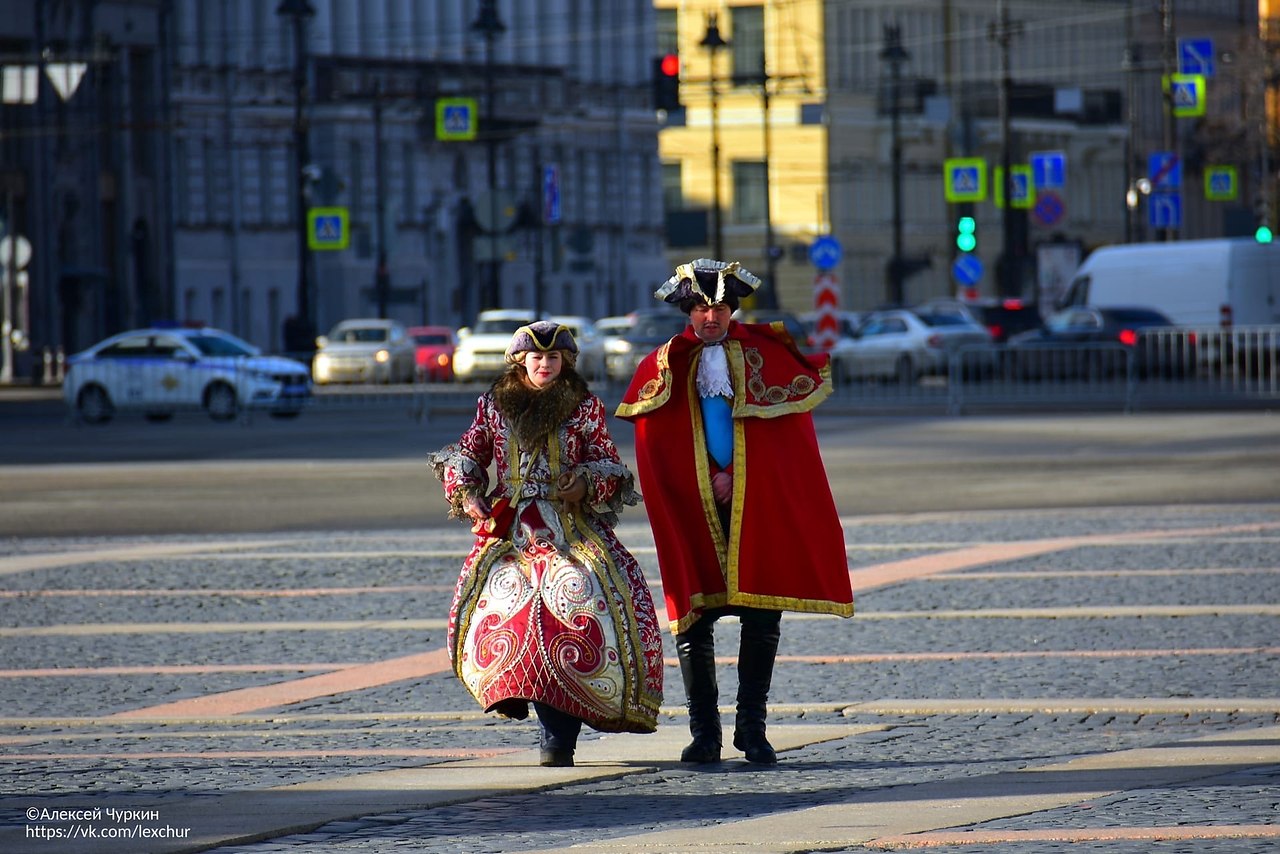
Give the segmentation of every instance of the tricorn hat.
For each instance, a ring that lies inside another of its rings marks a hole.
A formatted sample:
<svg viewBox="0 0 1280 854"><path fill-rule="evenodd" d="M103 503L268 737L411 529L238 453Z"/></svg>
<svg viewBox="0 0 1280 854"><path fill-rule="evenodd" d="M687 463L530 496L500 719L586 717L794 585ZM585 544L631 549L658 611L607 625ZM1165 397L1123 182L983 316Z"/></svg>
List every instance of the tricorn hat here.
<svg viewBox="0 0 1280 854"><path fill-rule="evenodd" d="M509 365L523 361L523 354L529 351L545 352L555 350L564 351L574 358L578 352L578 347L569 327L549 320L540 320L521 327L515 332L505 352L505 360Z"/></svg>
<svg viewBox="0 0 1280 854"><path fill-rule="evenodd" d="M736 262L725 262L703 258L678 266L675 272L655 293L655 297L665 302L678 305L704 303L711 305L726 303L736 306L740 298L751 295L760 285L760 280Z"/></svg>

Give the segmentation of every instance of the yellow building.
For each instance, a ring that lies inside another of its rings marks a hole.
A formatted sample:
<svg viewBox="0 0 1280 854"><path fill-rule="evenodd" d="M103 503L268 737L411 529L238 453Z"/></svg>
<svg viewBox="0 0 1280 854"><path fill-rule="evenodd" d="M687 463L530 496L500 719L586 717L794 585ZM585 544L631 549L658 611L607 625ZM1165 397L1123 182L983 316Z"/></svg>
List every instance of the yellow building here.
<svg viewBox="0 0 1280 854"><path fill-rule="evenodd" d="M827 187L827 134L823 123L824 87L823 3L819 0L774 0L731 4L714 0L655 0L660 51L680 56L680 109L669 111L659 137L668 225L668 260L672 265L703 256L739 261L767 282L756 299L758 307L775 306L799 313L811 309L814 272L806 251L815 237L828 232Z"/></svg>

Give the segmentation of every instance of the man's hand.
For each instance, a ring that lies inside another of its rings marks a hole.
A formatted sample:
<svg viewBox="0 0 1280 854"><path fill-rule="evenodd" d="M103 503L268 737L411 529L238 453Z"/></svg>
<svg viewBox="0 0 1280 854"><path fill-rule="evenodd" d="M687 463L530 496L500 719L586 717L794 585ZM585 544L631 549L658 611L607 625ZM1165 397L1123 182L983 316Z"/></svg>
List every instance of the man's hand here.
<svg viewBox="0 0 1280 854"><path fill-rule="evenodd" d="M557 481L557 488L559 496L566 510L573 511L577 510L579 506L586 496L587 490L586 480L577 476L575 472L569 471L561 474Z"/></svg>
<svg viewBox="0 0 1280 854"><path fill-rule="evenodd" d="M721 504L729 504L732 498L733 492L733 478L731 474L722 470L713 475L711 483L714 497L717 502Z"/></svg>

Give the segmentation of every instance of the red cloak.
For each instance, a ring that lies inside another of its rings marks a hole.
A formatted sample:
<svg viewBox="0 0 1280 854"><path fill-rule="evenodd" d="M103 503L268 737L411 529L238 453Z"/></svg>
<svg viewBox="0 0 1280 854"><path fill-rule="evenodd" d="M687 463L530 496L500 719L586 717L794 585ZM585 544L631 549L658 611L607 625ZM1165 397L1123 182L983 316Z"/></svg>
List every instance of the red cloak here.
<svg viewBox="0 0 1280 854"><path fill-rule="evenodd" d="M734 390L733 494L727 539L719 520L710 484L716 466L707 451L696 384L697 364L704 346L689 327L642 360L616 414L635 425L637 468L656 544L669 621L675 634L685 631L705 608L729 605L852 616L853 601L842 529L818 447L810 411L831 393L829 367L815 364L800 353L781 325L740 324L732 321L724 346Z"/></svg>

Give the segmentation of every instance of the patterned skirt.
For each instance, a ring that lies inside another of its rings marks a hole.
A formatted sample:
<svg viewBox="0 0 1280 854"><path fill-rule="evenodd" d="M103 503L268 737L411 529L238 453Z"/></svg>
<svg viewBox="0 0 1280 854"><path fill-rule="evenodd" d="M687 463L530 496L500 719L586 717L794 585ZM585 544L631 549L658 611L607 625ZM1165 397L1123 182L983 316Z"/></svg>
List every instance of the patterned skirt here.
<svg viewBox="0 0 1280 854"><path fill-rule="evenodd" d="M656 716L662 700L662 638L652 598L639 565L611 533L578 526L585 533L565 549L558 549L548 538L533 536L520 548L507 539L480 538L459 580L450 616L450 649L455 673L484 709L513 717L525 717L529 700L544 703L583 720L589 726L604 732L653 732L656 727Z"/></svg>

